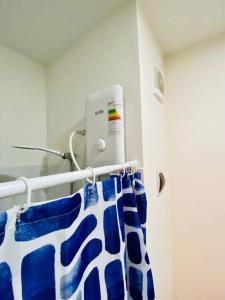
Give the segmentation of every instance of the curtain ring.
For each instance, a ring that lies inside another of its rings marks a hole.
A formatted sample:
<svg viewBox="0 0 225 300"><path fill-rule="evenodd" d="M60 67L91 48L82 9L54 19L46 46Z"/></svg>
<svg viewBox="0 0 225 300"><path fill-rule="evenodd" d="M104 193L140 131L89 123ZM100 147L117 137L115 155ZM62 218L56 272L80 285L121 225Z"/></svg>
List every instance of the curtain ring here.
<svg viewBox="0 0 225 300"><path fill-rule="evenodd" d="M133 167L130 167L129 170L129 175L134 175L135 172Z"/></svg>
<svg viewBox="0 0 225 300"><path fill-rule="evenodd" d="M91 183L92 183L91 187L93 188L95 185L96 181L96 177L95 173L94 168L89 167L85 168L89 170L92 172L92 177L93 179Z"/></svg>
<svg viewBox="0 0 225 300"><path fill-rule="evenodd" d="M126 170L125 163L123 163L122 166L123 172L122 177L123 179L126 174Z"/></svg>
<svg viewBox="0 0 225 300"><path fill-rule="evenodd" d="M137 167L135 166L133 166L132 169L133 174L135 174L137 171Z"/></svg>
<svg viewBox="0 0 225 300"><path fill-rule="evenodd" d="M31 194L32 192L31 187L29 183L28 178L24 177L18 177L16 180L24 181L22 182L24 183L26 188L25 191L27 193L26 204L21 206L19 209L18 214L20 215L21 213L25 213L29 208L31 204Z"/></svg>

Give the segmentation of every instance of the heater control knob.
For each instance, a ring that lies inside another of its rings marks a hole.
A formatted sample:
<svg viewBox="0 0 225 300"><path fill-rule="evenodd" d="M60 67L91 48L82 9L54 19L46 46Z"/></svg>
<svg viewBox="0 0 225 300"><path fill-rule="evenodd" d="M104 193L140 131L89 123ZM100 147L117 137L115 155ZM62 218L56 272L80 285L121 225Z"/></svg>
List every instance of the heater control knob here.
<svg viewBox="0 0 225 300"><path fill-rule="evenodd" d="M97 149L101 152L105 150L106 146L106 144L104 140L105 139L99 138L97 144L96 145Z"/></svg>

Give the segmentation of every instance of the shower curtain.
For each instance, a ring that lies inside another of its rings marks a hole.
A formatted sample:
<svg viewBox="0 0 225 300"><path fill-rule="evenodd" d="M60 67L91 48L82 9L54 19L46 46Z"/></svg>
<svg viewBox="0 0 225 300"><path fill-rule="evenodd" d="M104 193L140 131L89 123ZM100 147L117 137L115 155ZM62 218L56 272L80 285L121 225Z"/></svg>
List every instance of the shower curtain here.
<svg viewBox="0 0 225 300"><path fill-rule="evenodd" d="M46 202L33 204L28 211L22 214L19 221L16 216L17 207L0 214L0 300L50 300L59 299L90 300L121 300L125 299L142 300L154 300L154 290L151 269L146 247L146 211L147 203L143 185L140 179L140 172L133 175L117 176L98 182L94 186L90 184L85 185L80 191L69 197Z"/></svg>

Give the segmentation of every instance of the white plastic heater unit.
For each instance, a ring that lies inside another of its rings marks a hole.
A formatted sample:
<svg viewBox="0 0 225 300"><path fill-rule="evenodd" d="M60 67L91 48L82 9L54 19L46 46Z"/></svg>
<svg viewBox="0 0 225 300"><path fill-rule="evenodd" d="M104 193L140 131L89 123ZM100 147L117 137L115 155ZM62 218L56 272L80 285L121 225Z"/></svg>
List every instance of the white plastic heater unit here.
<svg viewBox="0 0 225 300"><path fill-rule="evenodd" d="M122 87L118 85L114 85L91 95L87 98L86 105L86 128L87 132L86 139L86 149L87 165L93 167L98 167L107 164L112 164L123 163L125 160L124 137L124 120L123 97L123 92Z"/></svg>

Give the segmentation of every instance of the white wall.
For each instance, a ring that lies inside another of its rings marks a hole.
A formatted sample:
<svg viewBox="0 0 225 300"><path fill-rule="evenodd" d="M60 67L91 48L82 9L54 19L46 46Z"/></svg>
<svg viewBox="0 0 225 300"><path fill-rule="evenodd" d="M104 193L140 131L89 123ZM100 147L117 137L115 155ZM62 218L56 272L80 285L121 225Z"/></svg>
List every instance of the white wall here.
<svg viewBox="0 0 225 300"><path fill-rule="evenodd" d="M137 35L136 10L135 1L133 0L128 2L104 21L81 37L81 38L64 56L53 63L48 69L48 145L68 152L68 142L69 134L75 129L85 127L85 100L89 94L105 87L116 83L121 84L124 89L126 110L126 133L127 159L138 159L142 165L142 148L141 117L139 75ZM66 162L60 162L56 160L51 160L50 164L53 172L62 170L68 167ZM82 144L83 137L78 137L77 144L80 144L77 151L80 155L79 162L84 166L84 150ZM56 193L60 194L59 189L55 189Z"/></svg>
<svg viewBox="0 0 225 300"><path fill-rule="evenodd" d="M70 50L48 67L47 74L47 121L46 117L46 102L45 69L21 55L14 52L4 47L0 47L0 83L2 88L0 100L4 113L0 111L1 141L3 151L0 160L2 164L2 174L27 175L38 176L45 161L42 154L8 149L7 145L14 144L30 144L46 146L46 127L48 136L48 146L64 151L68 151L68 141L69 135L74 129L85 128L85 99L89 94L106 86L118 83L124 87L126 114L126 134L127 160L139 159L140 165L144 165L145 183L149 201L148 222L148 231L149 249L152 265L157 300L171 300L171 259L169 205L167 187L161 197L157 199L157 185L156 174L157 170L162 170L167 178L167 172L165 148L165 126L164 105L160 104L152 95L153 77L153 68L155 64L163 71L163 62L162 57L150 29L148 18L144 13L142 7L138 1L130 0L108 18L83 36ZM68 162L48 156L49 172L55 173L69 170ZM49 198L58 197L69 192L69 184L64 187L60 186L48 190ZM79 161L83 167L85 165L84 144L84 137L78 137L76 151L80 154ZM30 168L33 164L39 166L39 171ZM4 127L6 123L10 127ZM39 197L43 200L43 195ZM14 168L9 170L10 166Z"/></svg>
<svg viewBox="0 0 225 300"><path fill-rule="evenodd" d="M36 152L30 152L12 149L9 145L33 145L46 146L47 137L46 126L46 71L42 66L34 62L22 55L0 44L0 181L5 181L8 179L23 175L26 176L37 176L42 172L43 166L43 155ZM5 201L1 200L0 210L4 209L11 206L8 200Z"/></svg>
<svg viewBox="0 0 225 300"><path fill-rule="evenodd" d="M146 187L149 198L149 228L148 233L150 254L154 276L157 300L170 300L172 291L171 272L170 228L169 219L169 206L166 189L161 197L157 200L156 171L160 169L167 173L166 164L164 136L165 132L164 119L164 107L152 96L153 70L154 63L163 68L162 57L150 31L150 26L140 7L137 14L136 2L132 0L128 2L106 20L88 32L62 57L53 63L48 69L48 146L68 151L68 139L71 132L76 129L85 127L85 99L91 93L112 84L118 83L123 86L125 95L126 117L126 134L127 160L137 158L142 166L144 162ZM50 169L53 173L68 169L67 163L52 158L49 162ZM85 165L84 156L84 137L78 137L76 150L80 155L79 160L81 165ZM69 185L64 188L58 186L48 192L50 198L69 193Z"/></svg>
<svg viewBox="0 0 225 300"><path fill-rule="evenodd" d="M165 107L153 95L154 67L155 65L164 73L163 58L152 33L148 17L145 13L145 7L138 1L138 26L139 48L141 91L142 125L143 154L145 186L148 197L148 233L149 249L152 266L157 300L168 300L172 299L172 271L171 234L170 229L171 225L170 214L170 206L168 194L168 187L167 185L162 195L158 198L157 194L157 171L161 170L164 174L166 178L166 183L168 176L166 154L165 129Z"/></svg>
<svg viewBox="0 0 225 300"><path fill-rule="evenodd" d="M225 224L225 141L224 137L225 117L225 36L223 38L206 42L167 57L166 63L167 77L167 88L168 132L170 139L169 147L172 188L171 192L173 219L173 227L175 294L174 300L197 300L201 299L208 300L214 299L219 300L225 299L225 287L224 283L225 273L225 236L224 232Z"/></svg>

